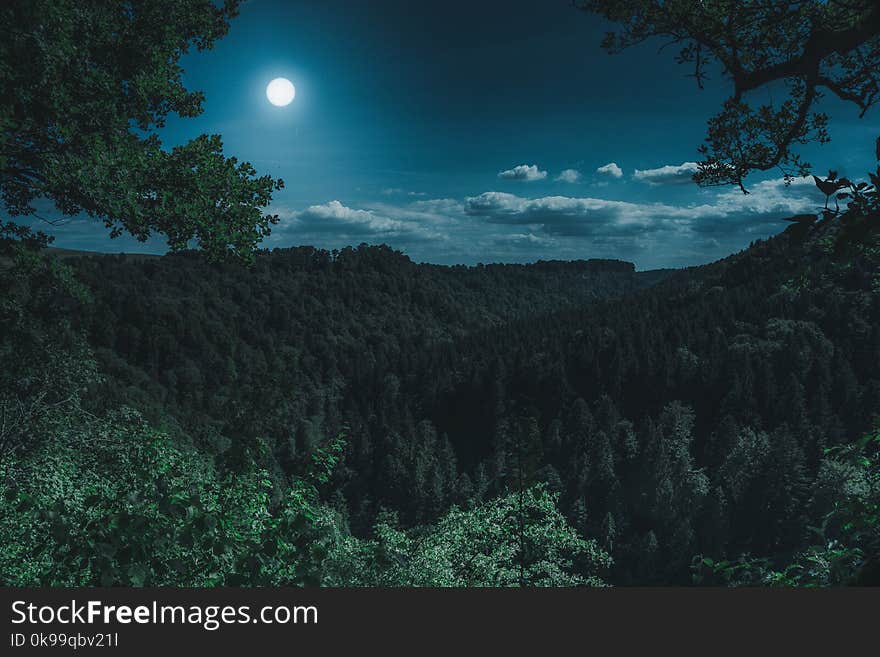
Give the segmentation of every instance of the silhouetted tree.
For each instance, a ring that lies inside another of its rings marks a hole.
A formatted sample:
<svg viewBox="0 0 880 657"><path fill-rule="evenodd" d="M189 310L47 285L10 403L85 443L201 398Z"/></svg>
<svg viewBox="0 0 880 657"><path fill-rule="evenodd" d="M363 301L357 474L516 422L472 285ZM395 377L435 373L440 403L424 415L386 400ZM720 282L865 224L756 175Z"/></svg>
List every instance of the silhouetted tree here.
<svg viewBox="0 0 880 657"><path fill-rule="evenodd" d="M827 116L815 107L826 91L856 106L863 116L880 98L880 7L875 0L581 0L577 5L623 25L618 33L609 33L602 44L613 53L656 36L666 40L666 45L678 46L677 61L692 67L692 75L700 87L716 71L733 82L733 94L726 100L720 113L709 121L707 143L699 149L704 158L694 179L702 185L737 184L745 191L744 179L750 171L782 168L786 175L805 175L811 168L792 148L811 141L828 142ZM749 93L775 82L785 83L788 92L785 100L753 106L747 97Z"/></svg>
<svg viewBox="0 0 880 657"><path fill-rule="evenodd" d="M171 150L164 149L154 129L162 127L169 114L191 117L200 114L203 94L185 89L179 59L191 49L206 50L227 32L229 20L238 14L239 0L227 0L219 6L209 0L186 0L170 3L159 0L77 2L73 0L14 0L0 5L0 182L0 198L10 216L37 215L36 200L50 199L60 215L84 214L104 222L113 237L127 232L144 241L155 231L166 236L171 250L183 250L192 239L213 256L232 254L247 259L278 217L262 214L274 191L284 184L267 176L258 177L252 165L223 155L220 135L202 135Z"/></svg>

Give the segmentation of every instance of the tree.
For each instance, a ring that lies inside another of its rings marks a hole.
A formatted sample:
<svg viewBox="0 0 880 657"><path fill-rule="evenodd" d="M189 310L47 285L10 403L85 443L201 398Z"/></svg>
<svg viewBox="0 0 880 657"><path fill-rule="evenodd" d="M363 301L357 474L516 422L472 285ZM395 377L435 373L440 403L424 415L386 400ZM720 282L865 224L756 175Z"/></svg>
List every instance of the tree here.
<svg viewBox="0 0 880 657"><path fill-rule="evenodd" d="M745 192L744 179L749 172L781 168L787 178L806 175L811 166L792 150L797 144L828 141L827 116L815 107L826 92L856 106L862 116L880 99L880 5L871 0L586 0L577 5L622 25L620 32L607 34L602 46L614 53L653 37L664 37L669 45L680 47L676 60L693 68L691 74L701 89L712 72L719 71L733 82L733 93L725 102L720 113L709 121L707 141L700 149L703 159L694 180L703 185L736 184ZM787 99L753 107L746 96L773 83L783 83L787 89Z"/></svg>
<svg viewBox="0 0 880 657"><path fill-rule="evenodd" d="M341 542L332 548L325 564L328 585L337 586L426 586L437 587L460 586L476 587L493 586L605 586L601 576L613 560L595 541L580 537L557 509L558 498L539 484L524 491L500 497L469 510L453 508L436 524L406 532L397 527L394 515L381 517L376 527L376 536L374 540Z"/></svg>
<svg viewBox="0 0 880 657"><path fill-rule="evenodd" d="M734 561L717 561L699 554L692 562L692 572L695 583L742 585L800 586L805 587L853 585L876 586L880 581L880 430L876 429L855 442L827 449L813 486L810 510L813 516L806 545L783 563L771 557L756 558L744 554Z"/></svg>
<svg viewBox="0 0 880 657"><path fill-rule="evenodd" d="M99 380L97 365L83 336L70 325L70 310L87 301L88 293L68 267L54 259L40 257L30 249L47 245L48 240L25 229L0 224L0 462L15 453L39 448L41 436L52 434L60 417L77 409L87 388Z"/></svg>
<svg viewBox="0 0 880 657"><path fill-rule="evenodd" d="M346 443L341 435L315 450L306 472L281 492L279 499L273 502L270 475L258 462L263 455L255 453L239 468L221 471L212 457L199 451L185 435L173 435L151 427L136 411L123 408L99 418L82 412L57 411L53 431L45 437L43 449L15 453L0 462L0 546L0 586L122 586L313 585L321 583L322 563L336 543L349 540L338 514L319 499L318 488L326 485Z"/></svg>
<svg viewBox="0 0 880 657"><path fill-rule="evenodd" d="M676 576L677 571L685 565L682 559L689 551L695 539L695 520L709 492L709 481L703 470L697 467L691 452L694 435L695 416L692 410L679 402L671 402L663 410L656 425L648 427L645 453L642 458L647 465L647 500L654 539L665 561L663 569L658 569L656 574L662 574L668 580Z"/></svg>
<svg viewBox="0 0 880 657"><path fill-rule="evenodd" d="M51 201L62 217L83 214L103 222L114 237L126 232L144 241L154 232L166 235L171 250L184 250L193 239L214 258L231 254L248 260L256 244L268 233L278 217L262 213L274 190L282 189L283 181L257 175L251 164L223 155L220 135L203 135L167 151L155 133L172 113L188 118L200 114L203 94L185 89L179 59L191 49L206 50L228 31L229 20L237 15L240 0L227 0L219 7L209 0L182 0L172 3L155 0L77 2L73 0L13 0L0 7L0 158L0 198L10 217L34 215L56 224L61 218L37 215L39 202Z"/></svg>

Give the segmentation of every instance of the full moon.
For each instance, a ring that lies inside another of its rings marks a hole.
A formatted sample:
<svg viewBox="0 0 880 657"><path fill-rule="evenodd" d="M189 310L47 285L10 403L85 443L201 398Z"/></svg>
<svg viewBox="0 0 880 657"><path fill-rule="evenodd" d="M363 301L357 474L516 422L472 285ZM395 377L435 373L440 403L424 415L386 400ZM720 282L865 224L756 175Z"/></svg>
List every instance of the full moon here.
<svg viewBox="0 0 880 657"><path fill-rule="evenodd" d="M266 95L270 103L279 107L288 105L293 101L296 91L294 86L291 81L283 77L279 77L272 80L267 86L266 91Z"/></svg>

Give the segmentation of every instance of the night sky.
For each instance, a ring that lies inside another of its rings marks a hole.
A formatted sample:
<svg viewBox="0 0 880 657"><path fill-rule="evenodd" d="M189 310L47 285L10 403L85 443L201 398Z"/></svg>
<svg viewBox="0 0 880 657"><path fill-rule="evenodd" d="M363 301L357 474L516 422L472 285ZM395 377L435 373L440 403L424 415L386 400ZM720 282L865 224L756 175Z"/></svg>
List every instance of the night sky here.
<svg viewBox="0 0 880 657"><path fill-rule="evenodd" d="M205 112L196 119L172 119L160 134L168 147L204 133L222 133L227 153L252 162L258 170L285 179L271 209L282 220L262 246L273 248L308 244L328 248L384 242L421 261L464 264L606 257L630 260L640 269L700 264L720 258L785 228L784 216L815 210L823 204L810 180L786 188L776 174L751 177L748 197L733 188L700 189L689 180L706 124L730 89L719 77L702 92L674 61L674 47L658 55L658 42L611 57L598 46L607 25L594 16L572 9L569 0L498 1L422 3L391 0L328 3L250 0L215 49L183 58L187 86L206 92ZM871 168L876 118L858 119L854 110L829 101L822 107L831 114L832 144L801 150L821 174L832 168L854 178ZM100 223L79 219L53 230L58 247L106 251L165 251L161 237L142 245L128 237L111 241ZM265 97L266 83L281 75L296 84L297 98L288 107L273 107Z"/></svg>

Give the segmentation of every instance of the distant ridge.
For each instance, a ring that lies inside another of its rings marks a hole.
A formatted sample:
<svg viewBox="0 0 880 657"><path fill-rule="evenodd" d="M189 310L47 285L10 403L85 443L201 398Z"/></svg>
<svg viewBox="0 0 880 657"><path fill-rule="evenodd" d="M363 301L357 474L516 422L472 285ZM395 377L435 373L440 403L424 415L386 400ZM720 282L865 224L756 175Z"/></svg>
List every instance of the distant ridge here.
<svg viewBox="0 0 880 657"><path fill-rule="evenodd" d="M51 256L63 259L78 257L105 256L124 256L136 260L156 259L164 256L159 254L137 253L115 252L106 252L82 250L60 248L56 247L47 247L44 251Z"/></svg>
<svg viewBox="0 0 880 657"><path fill-rule="evenodd" d="M413 265L453 269L463 268L467 269L483 267L490 268L523 268L549 272L621 273L635 275L642 285L649 285L663 280L680 269L670 268L637 271L634 263L625 260L596 258L568 260L539 260L527 263L482 263L475 265L452 264L448 265L414 261L407 255L385 245L379 245L373 248L385 248L393 252ZM157 260L169 255L199 255L199 251L185 251L174 254L158 254L96 251L48 247L44 251L49 255L63 259L82 257L98 257L123 256L128 260L134 261ZM332 250L309 246L300 246L257 251L257 258L303 250L332 253Z"/></svg>

